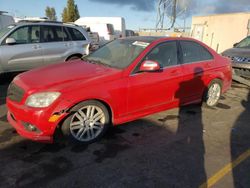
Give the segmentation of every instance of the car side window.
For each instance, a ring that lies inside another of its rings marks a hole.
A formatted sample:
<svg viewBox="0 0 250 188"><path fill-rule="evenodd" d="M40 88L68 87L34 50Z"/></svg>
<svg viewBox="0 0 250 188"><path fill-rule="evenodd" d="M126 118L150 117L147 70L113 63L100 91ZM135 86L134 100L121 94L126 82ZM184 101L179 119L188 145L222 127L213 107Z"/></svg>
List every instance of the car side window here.
<svg viewBox="0 0 250 188"><path fill-rule="evenodd" d="M63 36L64 41L71 41L71 38L65 27L63 27L63 34L62 32Z"/></svg>
<svg viewBox="0 0 250 188"><path fill-rule="evenodd" d="M199 44L195 42L191 41L180 41L180 44L182 49L183 59L183 63L189 63L203 61L209 60L213 59L213 57L209 51Z"/></svg>
<svg viewBox="0 0 250 188"><path fill-rule="evenodd" d="M150 60L157 61L163 68L166 67L176 65L178 64L177 51L177 46L176 41L168 41L170 42L166 42L159 45L154 48L153 49L145 58L145 60Z"/></svg>
<svg viewBox="0 0 250 188"><path fill-rule="evenodd" d="M43 26L43 42L54 42L55 40L54 32L53 31L51 26Z"/></svg>
<svg viewBox="0 0 250 188"><path fill-rule="evenodd" d="M29 38L29 28L30 27L27 26L19 28L9 35L8 38L14 38L16 40L16 44L25 44L30 43Z"/></svg>
<svg viewBox="0 0 250 188"><path fill-rule="evenodd" d="M39 43L40 41L40 26L31 26L31 43Z"/></svg>
<svg viewBox="0 0 250 188"><path fill-rule="evenodd" d="M63 30L61 26L43 26L43 41L46 42L60 42L64 40L64 35Z"/></svg>
<svg viewBox="0 0 250 188"><path fill-rule="evenodd" d="M73 41L79 41L86 40L85 36L79 31L76 29L69 27L67 27L68 30L70 34Z"/></svg>

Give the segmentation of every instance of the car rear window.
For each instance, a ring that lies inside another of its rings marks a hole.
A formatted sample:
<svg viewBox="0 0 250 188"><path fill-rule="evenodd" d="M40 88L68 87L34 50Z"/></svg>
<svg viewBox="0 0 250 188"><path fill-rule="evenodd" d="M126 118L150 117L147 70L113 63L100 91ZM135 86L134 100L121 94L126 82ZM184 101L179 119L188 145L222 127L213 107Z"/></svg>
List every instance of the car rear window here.
<svg viewBox="0 0 250 188"><path fill-rule="evenodd" d="M67 29L69 32L71 36L72 40L77 41L79 41L86 40L85 36L79 31L76 29L69 27L67 27Z"/></svg>
<svg viewBox="0 0 250 188"><path fill-rule="evenodd" d="M195 42L191 41L180 41L180 44L182 49L183 59L183 63L189 63L203 61L209 60L213 59L213 57L209 51L199 44Z"/></svg>

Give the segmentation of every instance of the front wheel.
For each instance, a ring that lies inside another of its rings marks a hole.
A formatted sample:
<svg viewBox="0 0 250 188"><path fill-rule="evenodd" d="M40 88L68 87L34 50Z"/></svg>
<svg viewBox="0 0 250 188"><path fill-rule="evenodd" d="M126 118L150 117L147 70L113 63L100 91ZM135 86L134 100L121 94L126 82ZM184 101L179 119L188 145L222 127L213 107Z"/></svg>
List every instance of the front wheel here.
<svg viewBox="0 0 250 188"><path fill-rule="evenodd" d="M204 100L205 104L210 107L216 106L220 98L222 91L221 81L216 79L217 80L213 80L209 85L205 93Z"/></svg>
<svg viewBox="0 0 250 188"><path fill-rule="evenodd" d="M106 107L101 103L100 102L91 100L92 101L86 101L81 103L72 108L72 113L63 123L61 129L63 134L68 137L75 142L87 144L92 143L96 141L103 136L103 135L106 131L110 122L110 116L108 111Z"/></svg>

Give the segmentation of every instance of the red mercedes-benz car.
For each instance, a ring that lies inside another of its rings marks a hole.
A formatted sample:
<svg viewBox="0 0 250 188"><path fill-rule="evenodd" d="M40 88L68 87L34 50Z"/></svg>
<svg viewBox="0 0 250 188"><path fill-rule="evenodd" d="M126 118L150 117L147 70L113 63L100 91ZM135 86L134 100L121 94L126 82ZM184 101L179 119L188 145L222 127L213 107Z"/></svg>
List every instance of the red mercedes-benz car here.
<svg viewBox="0 0 250 188"><path fill-rule="evenodd" d="M109 125L116 125L161 111L180 106L203 101L209 106L216 105L222 93L226 91L231 85L231 65L229 59L221 56L204 44L193 39L185 38L134 37L114 40L96 51L80 60L75 60L67 63L57 64L34 70L18 75L9 86L7 99L8 115L8 120L15 128L20 135L33 140L44 142L52 142L56 131L61 132L71 140L82 143L90 143L95 141L103 135Z"/></svg>

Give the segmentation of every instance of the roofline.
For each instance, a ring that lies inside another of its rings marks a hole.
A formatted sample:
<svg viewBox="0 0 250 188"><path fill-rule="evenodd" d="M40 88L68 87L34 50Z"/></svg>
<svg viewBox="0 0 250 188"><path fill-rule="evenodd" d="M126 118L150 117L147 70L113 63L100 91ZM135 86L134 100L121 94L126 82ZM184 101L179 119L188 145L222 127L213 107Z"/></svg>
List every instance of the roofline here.
<svg viewBox="0 0 250 188"><path fill-rule="evenodd" d="M70 22L64 22L56 21L44 20L46 21L40 20L22 20L18 22L17 21L16 25L20 25L31 24L55 24L59 25L74 26L81 27L80 25Z"/></svg>
<svg viewBox="0 0 250 188"><path fill-rule="evenodd" d="M221 13L215 14L202 15L192 16L193 17L203 17L218 16L230 15L243 14L249 14L250 16L250 12L234 12L232 13L223 13L219 14Z"/></svg>

